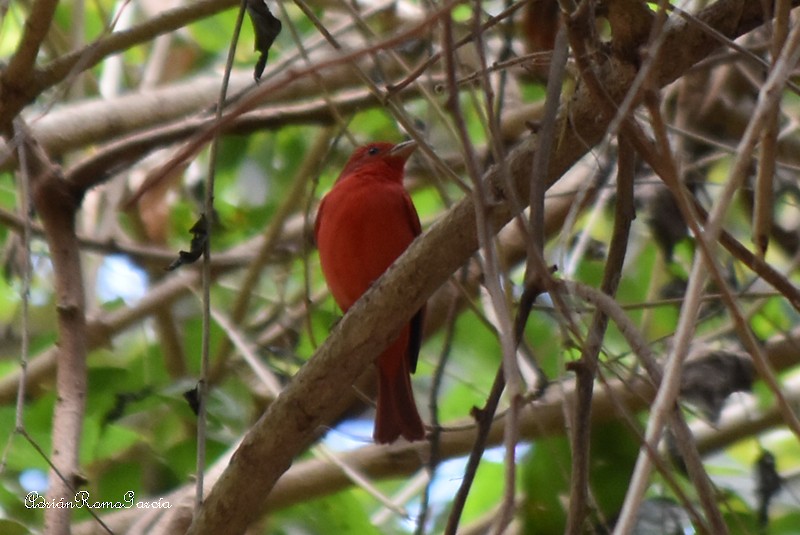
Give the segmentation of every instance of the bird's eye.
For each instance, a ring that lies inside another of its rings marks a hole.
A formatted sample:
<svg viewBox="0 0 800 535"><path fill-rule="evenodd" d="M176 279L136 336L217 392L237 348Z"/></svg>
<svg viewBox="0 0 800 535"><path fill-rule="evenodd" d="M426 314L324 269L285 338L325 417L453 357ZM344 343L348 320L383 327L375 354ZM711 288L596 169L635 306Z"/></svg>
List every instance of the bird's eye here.
<svg viewBox="0 0 800 535"><path fill-rule="evenodd" d="M373 156L379 153L380 151L380 149L379 148L375 146L370 146L367 151L369 155Z"/></svg>

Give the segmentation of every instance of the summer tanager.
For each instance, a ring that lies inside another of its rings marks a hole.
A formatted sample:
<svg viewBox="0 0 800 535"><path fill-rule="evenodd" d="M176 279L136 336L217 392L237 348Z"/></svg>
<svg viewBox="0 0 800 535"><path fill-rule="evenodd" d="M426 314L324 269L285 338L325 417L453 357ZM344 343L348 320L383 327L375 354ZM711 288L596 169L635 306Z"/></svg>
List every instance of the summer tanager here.
<svg viewBox="0 0 800 535"><path fill-rule="evenodd" d="M377 142L358 148L349 159L331 191L321 201L315 224L315 238L319 251L322 270L334 299L343 311L347 311L405 250L421 231L419 218L411 200L403 185L404 164L416 147L413 140L398 144ZM399 336L377 359L379 382L374 437L377 443L389 443L401 436L410 441L424 439L425 431L414 401L410 378L415 369L421 341L423 309L416 313L408 325L404 327Z"/></svg>

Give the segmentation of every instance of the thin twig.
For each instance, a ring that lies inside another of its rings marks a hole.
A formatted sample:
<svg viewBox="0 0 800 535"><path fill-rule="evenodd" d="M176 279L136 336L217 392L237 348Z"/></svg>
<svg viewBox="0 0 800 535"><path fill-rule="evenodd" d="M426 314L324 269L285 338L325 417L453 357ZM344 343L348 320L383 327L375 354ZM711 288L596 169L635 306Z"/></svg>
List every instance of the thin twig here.
<svg viewBox="0 0 800 535"><path fill-rule="evenodd" d="M755 183L754 206L752 237L759 255L763 257L766 253L771 232L774 207L774 177L777 155L777 145L779 129L780 101L776 99L772 105L772 109L766 112L765 125L761 134L760 145L759 164ZM775 23L773 27L773 38L771 48L772 67L775 68L782 49L788 35L789 21L791 6L789 0L778 0L775 4Z"/></svg>
<svg viewBox="0 0 800 535"><path fill-rule="evenodd" d="M430 420L431 430L429 435L430 449L430 457L427 464L427 468L430 478L421 497L420 511L417 517L417 524L414 535L424 535L429 505L430 493L437 467L441 461L440 444L442 430L440 425L438 403L442 382L445 375L446 367L451 355L453 342L456 331L456 320L463 294L459 292L451 302L448 310L442 349L432 378L429 397ZM459 278L463 281L468 277L468 270L466 266L461 269Z"/></svg>
<svg viewBox="0 0 800 535"><path fill-rule="evenodd" d="M566 29L564 24L560 24L556 35L553 54L550 64L546 88L545 105L541 125L538 132L539 145L534 156L531 177L531 186L529 202L530 228L531 233L530 246L535 247L543 254L545 238L544 217L546 182L546 178L549 165L549 159L557 134L556 130L557 118L569 49ZM529 270L533 267L529 263L525 270ZM530 278L531 274L526 274L526 281Z"/></svg>
<svg viewBox="0 0 800 535"><path fill-rule="evenodd" d="M10 433L0 461L0 473L4 472L8 453L11 449L14 437L25 429L24 422L24 407L26 398L27 374L30 346L29 316L30 308L30 292L32 273L31 257L32 213L31 209L30 178L28 173L27 152L24 147L19 151L20 171L18 181L18 203L20 215L24 222L22 236L23 257L21 297L21 332L19 364L19 375L15 411L15 421L14 432ZM14 121L15 135L21 135L18 121Z"/></svg>
<svg viewBox="0 0 800 535"><path fill-rule="evenodd" d="M499 299L495 296L492 300L498 324L497 328L503 350L503 360L513 360L514 369L508 364L504 364L504 369L512 374L505 379L509 387L509 399L510 405L508 411L509 424L505 432L504 485L503 497L496 521L495 532L500 535L504 532L513 519L516 500L516 449L519 439L518 424L523 403L522 396L522 386L524 382L517 358L516 348L518 344L515 335L512 312L505 296ZM500 110L496 108L494 89L489 78L489 70L485 52L486 46L481 25L482 15L482 2L478 1L474 5L472 22L474 38L473 42L480 61L481 70L485 74L479 78L485 101L485 112L491 155L502 171L502 175L509 178L509 185L511 175L506 156L506 150L503 143L498 120ZM495 250L492 254L497 256L492 261L497 267L498 273L497 284L486 284L490 292L494 291L501 295L503 284L499 277L500 271L499 253ZM515 196L516 203L523 204ZM490 270L486 276L492 276ZM503 310L497 310L498 304Z"/></svg>
<svg viewBox="0 0 800 535"><path fill-rule="evenodd" d="M478 425L477 435L472 446L461 484L453 500L444 535L455 535L458 531L461 516L484 451L486 447L493 420L493 415L496 413L500 398L505 386L505 374L501 364L496 375L486 403L482 409L473 408L473 415L477 421Z"/></svg>
<svg viewBox="0 0 800 535"><path fill-rule="evenodd" d="M598 367L598 360L609 317L599 308L594 314L584 344L580 360L569 366L576 374L576 390L577 398L574 406L572 442L573 457L569 508L566 533L577 534L582 532L586 512L590 462L591 403L594 381ZM622 135L619 139L619 158L617 180L617 200L613 231L600 291L613 298L616 294L626 254L630 232L630 228L634 215L633 195L635 170L635 154L629 142Z"/></svg>
<svg viewBox="0 0 800 535"><path fill-rule="evenodd" d="M19 190L19 210L24 222L22 237L23 255L21 299L22 303L21 345L20 350L20 375L16 406L15 429L20 430L24 429L24 404L26 397L27 368L28 366L30 338L29 323L30 288L32 275L31 252L32 222L32 204L30 187L31 179L28 173L27 151L23 146L19 152L20 165ZM15 121L15 136L23 133L19 127L19 121Z"/></svg>
<svg viewBox="0 0 800 535"><path fill-rule="evenodd" d="M197 395L198 407L195 514L199 514L204 495L204 477L206 461L206 432L207 420L206 409L209 384L210 360L211 301L211 241L214 225L214 198L217 156L220 136L215 134L211 142L205 188L204 211L203 217L206 221L205 240L203 247L202 278L202 324L200 376L197 383ZM231 40L217 104L216 120L221 119L226 99L237 46L247 4L247 0L241 0L240 6Z"/></svg>

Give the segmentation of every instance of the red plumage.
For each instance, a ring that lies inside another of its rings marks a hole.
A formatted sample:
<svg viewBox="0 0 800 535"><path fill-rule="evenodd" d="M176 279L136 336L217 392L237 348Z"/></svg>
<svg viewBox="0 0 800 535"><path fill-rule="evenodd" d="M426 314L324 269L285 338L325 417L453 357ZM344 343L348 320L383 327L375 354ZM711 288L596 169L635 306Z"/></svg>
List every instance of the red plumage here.
<svg viewBox="0 0 800 535"><path fill-rule="evenodd" d="M406 160L416 146L412 141L396 145L379 142L358 148L349 159L333 188L321 201L315 224L315 238L319 251L322 270L334 299L343 311L347 311L405 250L421 231L418 215L408 194L403 186L403 171ZM401 436L410 441L424 439L424 428L415 404L409 374L414 372L421 341L423 309L418 312L395 340L377 359L379 382L374 438L377 443L389 443Z"/></svg>

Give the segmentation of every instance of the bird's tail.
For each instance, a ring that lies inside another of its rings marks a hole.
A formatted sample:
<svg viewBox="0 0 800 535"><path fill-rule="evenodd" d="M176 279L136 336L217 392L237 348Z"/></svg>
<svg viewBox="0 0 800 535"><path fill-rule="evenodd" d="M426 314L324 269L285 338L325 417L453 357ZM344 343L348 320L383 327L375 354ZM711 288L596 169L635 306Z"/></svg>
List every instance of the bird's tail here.
<svg viewBox="0 0 800 535"><path fill-rule="evenodd" d="M378 374L379 378L377 410L373 437L377 443L391 443L401 436L410 441L424 439L425 431L415 403L410 378L410 357L408 353L409 327L403 330L400 336L378 359Z"/></svg>

